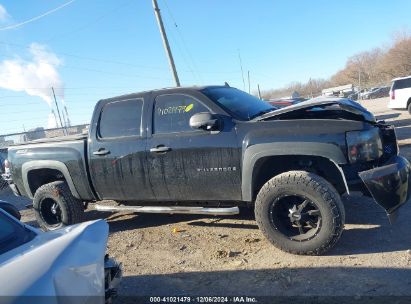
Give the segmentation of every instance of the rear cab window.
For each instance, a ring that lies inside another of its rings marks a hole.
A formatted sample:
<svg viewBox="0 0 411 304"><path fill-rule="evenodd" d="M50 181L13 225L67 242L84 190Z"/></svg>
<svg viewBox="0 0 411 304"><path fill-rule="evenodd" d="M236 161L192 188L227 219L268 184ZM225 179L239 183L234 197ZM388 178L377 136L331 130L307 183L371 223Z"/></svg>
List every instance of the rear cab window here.
<svg viewBox="0 0 411 304"><path fill-rule="evenodd" d="M143 99L137 98L136 99L122 100L110 102L103 106L100 116L98 130L98 137L103 139L106 138L112 138L136 136L141 136L141 123L143 104Z"/></svg>

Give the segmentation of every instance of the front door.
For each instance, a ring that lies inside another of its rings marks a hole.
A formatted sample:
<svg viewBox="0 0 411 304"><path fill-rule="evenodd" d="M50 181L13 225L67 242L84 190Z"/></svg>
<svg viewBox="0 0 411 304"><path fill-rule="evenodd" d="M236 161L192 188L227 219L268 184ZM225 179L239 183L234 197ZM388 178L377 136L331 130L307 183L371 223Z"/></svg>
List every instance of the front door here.
<svg viewBox="0 0 411 304"><path fill-rule="evenodd" d="M147 177L148 177L146 166L146 141L142 126L142 115L144 102L144 98L133 98L121 100L111 101L104 103L100 106L100 114L97 126L91 128L91 141L89 144L89 151L90 171L93 184L100 199L112 199L120 201L129 201L144 200L153 198L153 193Z"/></svg>
<svg viewBox="0 0 411 304"><path fill-rule="evenodd" d="M189 125L190 117L196 113L210 111L205 102L189 95L176 93L156 96L153 102L151 133L147 140L147 158L150 182L157 200L174 201L208 201L241 200L241 174L240 163L241 153L237 143L236 134L232 123L224 123L224 129L219 132L214 132L192 129Z"/></svg>

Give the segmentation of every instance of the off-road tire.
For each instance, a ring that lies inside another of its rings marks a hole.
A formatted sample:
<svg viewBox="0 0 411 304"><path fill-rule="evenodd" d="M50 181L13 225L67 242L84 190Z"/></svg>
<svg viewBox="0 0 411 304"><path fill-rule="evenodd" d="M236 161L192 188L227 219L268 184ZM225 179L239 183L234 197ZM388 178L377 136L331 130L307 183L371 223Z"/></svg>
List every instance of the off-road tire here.
<svg viewBox="0 0 411 304"><path fill-rule="evenodd" d="M262 187L257 196L255 204L255 215L257 223L264 236L276 247L282 250L293 254L306 255L321 255L333 247L341 236L345 221L345 210L339 194L333 186L323 178L315 174L304 171L290 171L276 176L271 179ZM302 195L308 198L316 204L321 212L322 224L321 228L313 238L305 241L297 241L291 239L279 231L272 223L270 219L270 209L276 198L283 195Z"/></svg>
<svg viewBox="0 0 411 304"><path fill-rule="evenodd" d="M56 181L44 185L37 189L33 201L33 207L35 211L35 217L40 227L45 231L55 230L73 224L79 223L83 220L84 208L84 203L73 196L66 182L62 181ZM61 211L61 222L55 225L51 225L46 222L41 211L41 207L45 200L50 200L50 199L57 203Z"/></svg>

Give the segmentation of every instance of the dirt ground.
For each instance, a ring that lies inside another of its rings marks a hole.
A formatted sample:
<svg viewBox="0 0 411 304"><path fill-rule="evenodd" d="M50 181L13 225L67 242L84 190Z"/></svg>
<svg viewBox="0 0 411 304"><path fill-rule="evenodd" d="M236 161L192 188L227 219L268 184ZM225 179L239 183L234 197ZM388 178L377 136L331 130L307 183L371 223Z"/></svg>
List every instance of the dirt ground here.
<svg viewBox="0 0 411 304"><path fill-rule="evenodd" d="M236 296L240 295L249 296L265 295L286 296L333 296L344 295L353 296L357 299L372 296L411 296L411 203L402 208L397 223L390 225L384 212L371 199L358 195L344 198L347 215L345 230L339 242L327 255L316 257L298 256L285 253L270 245L261 234L253 218L252 212L244 211L238 216L217 217L120 213L114 214L87 211L87 219L106 218L110 226L110 234L108 244L108 253L123 264L124 277L119 289L119 295L184 296ZM397 126L397 135L400 139L401 153L411 160L411 117L407 112L393 111L386 108L387 99L379 99L361 103L379 118L391 122ZM34 224L32 211L26 209L23 213L25 222Z"/></svg>

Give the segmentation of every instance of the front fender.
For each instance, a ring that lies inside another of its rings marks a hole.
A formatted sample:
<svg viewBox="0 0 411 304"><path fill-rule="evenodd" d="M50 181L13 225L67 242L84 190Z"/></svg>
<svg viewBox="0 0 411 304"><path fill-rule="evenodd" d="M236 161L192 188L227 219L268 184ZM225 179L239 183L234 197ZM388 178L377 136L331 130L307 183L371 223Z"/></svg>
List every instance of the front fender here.
<svg viewBox="0 0 411 304"><path fill-rule="evenodd" d="M242 180L242 196L244 201L252 201L253 191L253 171L258 160L270 156L291 156L295 155L308 156L313 156L322 157L331 161L336 167L340 173L348 194L349 192L346 180L341 168L337 165L347 163L346 158L340 148L334 144L329 143L307 142L277 142L275 143L268 143L252 145L245 150L243 157Z"/></svg>

